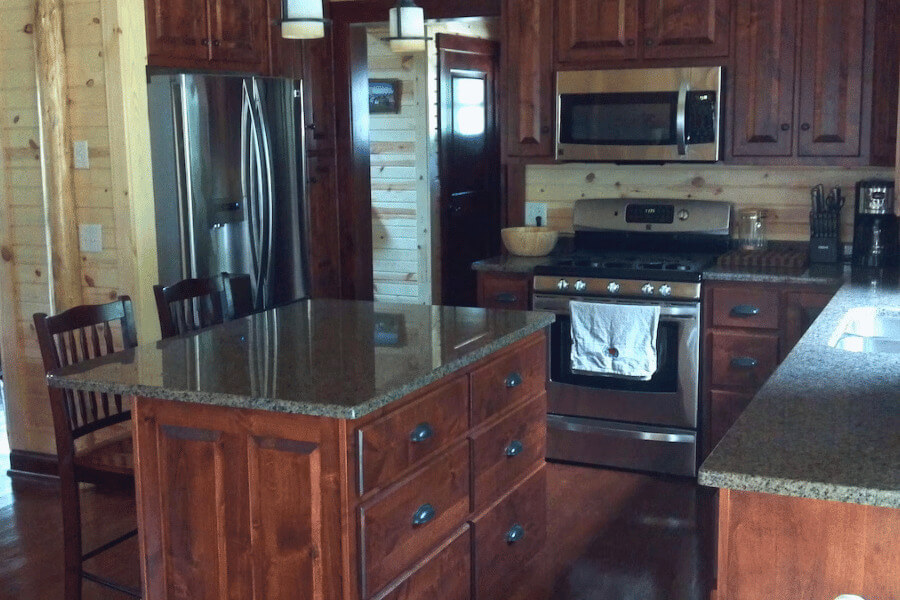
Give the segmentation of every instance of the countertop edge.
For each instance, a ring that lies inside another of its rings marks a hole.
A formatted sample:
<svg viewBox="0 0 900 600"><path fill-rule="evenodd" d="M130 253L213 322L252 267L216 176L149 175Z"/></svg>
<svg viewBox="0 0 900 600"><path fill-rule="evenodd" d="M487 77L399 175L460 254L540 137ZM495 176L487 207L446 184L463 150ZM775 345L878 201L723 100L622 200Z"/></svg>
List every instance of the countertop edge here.
<svg viewBox="0 0 900 600"><path fill-rule="evenodd" d="M720 471L711 472L701 468L698 474L698 483L706 487L769 494L788 497L832 501L889 508L900 508L900 491L877 489L820 482L813 482L736 472Z"/></svg>
<svg viewBox="0 0 900 600"><path fill-rule="evenodd" d="M556 318L551 312L535 311L542 317L483 346L433 370L427 375L416 378L385 393L368 399L354 406L333 405L324 403L306 403L263 397L244 396L221 392L202 392L187 390L171 390L161 387L141 385L129 385L82 379L74 381L51 374L46 376L48 385L55 388L109 393L130 396L140 396L164 400L201 404L234 408L350 420L361 418L484 358L551 325Z"/></svg>

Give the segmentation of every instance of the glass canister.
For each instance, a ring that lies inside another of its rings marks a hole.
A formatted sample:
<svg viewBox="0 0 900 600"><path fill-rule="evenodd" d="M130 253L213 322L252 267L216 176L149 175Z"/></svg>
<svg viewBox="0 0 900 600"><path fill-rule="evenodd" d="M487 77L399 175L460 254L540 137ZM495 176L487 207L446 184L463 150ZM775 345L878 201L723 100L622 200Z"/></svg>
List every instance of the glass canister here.
<svg viewBox="0 0 900 600"><path fill-rule="evenodd" d="M763 209L744 209L739 212L738 234L740 248L744 250L764 250L767 246L767 240L766 225L767 211Z"/></svg>

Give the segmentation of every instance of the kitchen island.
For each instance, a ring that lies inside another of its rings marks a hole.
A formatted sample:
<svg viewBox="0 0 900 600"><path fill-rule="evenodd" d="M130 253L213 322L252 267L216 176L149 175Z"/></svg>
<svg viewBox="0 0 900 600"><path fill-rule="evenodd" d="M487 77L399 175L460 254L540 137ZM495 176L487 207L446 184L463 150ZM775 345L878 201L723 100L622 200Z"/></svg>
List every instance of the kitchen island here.
<svg viewBox="0 0 900 600"><path fill-rule="evenodd" d="M551 314L312 299L58 371L49 376L50 385L74 389L112 392L134 397L133 414L139 529L145 600L184 598L332 599L497 598L515 582L520 568L542 546L546 532L546 481L544 472L546 353L545 328L554 320Z"/></svg>
<svg viewBox="0 0 900 600"><path fill-rule="evenodd" d="M900 290L894 285L852 282L849 278L700 468L699 482L720 489L717 600L771 597L831 599L844 592L870 598L900 598L900 564L897 560L900 528L900 353L848 351L834 346L853 311L868 307L900 315Z"/></svg>

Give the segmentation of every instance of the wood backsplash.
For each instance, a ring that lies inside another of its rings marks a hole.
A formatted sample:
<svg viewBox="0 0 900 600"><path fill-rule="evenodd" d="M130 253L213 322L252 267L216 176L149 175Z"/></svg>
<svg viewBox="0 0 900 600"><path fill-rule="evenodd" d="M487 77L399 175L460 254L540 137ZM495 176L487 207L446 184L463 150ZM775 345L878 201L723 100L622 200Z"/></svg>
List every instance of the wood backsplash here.
<svg viewBox="0 0 900 600"><path fill-rule="evenodd" d="M879 178L893 179L893 169L883 168L786 167L757 167L714 165L693 165L631 166L571 163L558 165L529 165L526 172L526 201L548 203L548 226L563 232L572 232L572 207L576 199L608 197L703 199L731 202L736 208L765 208L769 211L768 230L770 239L804 241L809 239L810 187L822 182L827 191L833 186L841 186L847 201L842 214L842 237L845 242L851 241L855 182L861 179Z"/></svg>

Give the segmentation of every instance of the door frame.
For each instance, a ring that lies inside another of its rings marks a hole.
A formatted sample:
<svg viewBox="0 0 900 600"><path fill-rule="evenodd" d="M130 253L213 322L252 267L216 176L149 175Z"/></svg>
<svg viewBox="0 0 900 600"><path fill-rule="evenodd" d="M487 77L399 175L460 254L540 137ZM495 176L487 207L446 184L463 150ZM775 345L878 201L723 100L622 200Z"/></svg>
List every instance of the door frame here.
<svg viewBox="0 0 900 600"><path fill-rule="evenodd" d="M386 21L389 9L395 5L395 0L366 0L350 2L330 2L329 7L332 22L333 66L337 147L337 225L340 242L340 259L341 299L373 300L372 264L372 229L370 163L368 136L368 88L359 84L368 80L368 69L365 57L365 36L354 35L352 25ZM501 17L501 0L420 0L416 3L424 9L427 19L446 19L472 17Z"/></svg>

